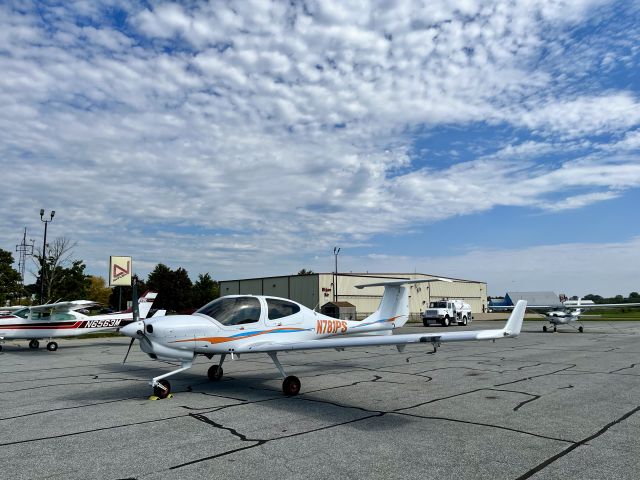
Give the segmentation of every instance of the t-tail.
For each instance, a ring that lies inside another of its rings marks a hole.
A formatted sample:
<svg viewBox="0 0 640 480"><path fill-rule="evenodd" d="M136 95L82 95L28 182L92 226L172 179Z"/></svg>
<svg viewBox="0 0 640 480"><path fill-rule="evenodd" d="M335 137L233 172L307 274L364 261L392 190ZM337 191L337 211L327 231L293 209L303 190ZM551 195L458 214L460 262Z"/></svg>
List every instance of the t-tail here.
<svg viewBox="0 0 640 480"><path fill-rule="evenodd" d="M378 309L371 315L363 320L362 323L367 325L372 324L391 324L395 327L401 327L408 321L410 312L409 305L409 296L410 284L440 281L449 282L453 281L445 278L432 278L434 279L402 280L395 280L386 282L358 285L355 287L361 289L367 287L384 286L384 292Z"/></svg>

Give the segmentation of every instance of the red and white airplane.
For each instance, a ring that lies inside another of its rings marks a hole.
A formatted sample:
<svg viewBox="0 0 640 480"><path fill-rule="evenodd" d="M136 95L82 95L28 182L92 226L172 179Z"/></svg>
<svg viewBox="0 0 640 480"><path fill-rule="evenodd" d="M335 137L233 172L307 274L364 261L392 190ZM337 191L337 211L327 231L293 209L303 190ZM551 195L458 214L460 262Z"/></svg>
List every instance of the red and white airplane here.
<svg viewBox="0 0 640 480"><path fill-rule="evenodd" d="M287 375L276 354L283 351L334 348L340 350L344 348L383 345L395 345L401 353L407 344L431 345L434 349L444 342L475 340L492 340L519 336L527 301L519 301L503 329L489 330L401 334L394 335L393 330L404 325L409 318L409 284L449 279L429 279L425 280L402 280L361 285L357 288L384 286L384 293L377 311L362 321L341 320L323 315L291 300L267 296L247 295L235 295L218 298L191 315L159 317L134 322L121 329L121 333L132 338L129 348L137 338L140 342L140 348L152 358L180 362L180 368L152 379L150 383L156 397L165 398L170 394L170 385L166 378L190 368L197 355L202 355L210 359L219 354L219 362L208 369L208 379L218 381L223 375L222 365L227 355L234 357L247 353L267 353L284 379L282 388L285 395L297 395L302 385L297 377Z"/></svg>
<svg viewBox="0 0 640 480"><path fill-rule="evenodd" d="M79 312L78 310L97 305L97 302L82 300L59 302L36 306L26 306L12 312L0 316L0 343L6 339L30 339L29 347L36 350L39 346L39 339L48 339L60 337L76 336L89 333L108 331L115 331L133 321L133 314L132 309L111 314L89 316ZM149 291L139 298L140 318L146 318L158 293ZM54 341L48 341L46 348L50 351L56 351L59 345Z"/></svg>

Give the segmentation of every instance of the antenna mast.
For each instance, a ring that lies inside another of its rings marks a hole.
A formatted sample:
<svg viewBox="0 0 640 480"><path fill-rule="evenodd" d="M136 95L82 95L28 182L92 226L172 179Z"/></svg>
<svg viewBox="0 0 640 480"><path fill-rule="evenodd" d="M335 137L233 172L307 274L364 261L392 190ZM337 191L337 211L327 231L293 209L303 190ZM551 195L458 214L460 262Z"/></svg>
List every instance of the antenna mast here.
<svg viewBox="0 0 640 480"><path fill-rule="evenodd" d="M30 244L26 244L26 231L27 231L26 227L24 229L22 243L16 246L16 250L19 254L18 268L21 278L21 284L24 288L24 273L25 275L26 257L28 255L33 255L34 241L33 239L30 239Z"/></svg>

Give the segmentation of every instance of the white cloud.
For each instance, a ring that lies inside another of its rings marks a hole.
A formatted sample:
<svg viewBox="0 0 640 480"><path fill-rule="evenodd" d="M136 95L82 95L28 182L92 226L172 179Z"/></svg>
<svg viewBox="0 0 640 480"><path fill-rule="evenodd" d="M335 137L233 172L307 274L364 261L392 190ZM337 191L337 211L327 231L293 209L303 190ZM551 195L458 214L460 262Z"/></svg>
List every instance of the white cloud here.
<svg viewBox="0 0 640 480"><path fill-rule="evenodd" d="M4 184L12 187L0 206L0 242L9 246L22 225L40 229L40 224L30 220L42 205L59 211L53 228L79 240L80 255L97 269L107 254L130 251L144 262L187 266L189 271L240 271L246 265L286 264L294 251L296 260L323 250L342 237L360 243L372 235L405 229L417 224L507 205L558 209L579 208L640 186L635 129L640 121L637 93L628 88L581 91L560 88L565 70L536 63L543 50L561 52L567 30L581 24L599 2L515 1L492 4L468 1L410 2L338 2L276 3L250 2L198 4L162 3L128 7L126 29L111 25L98 3L83 3L83 26L79 27L73 5L40 14L27 5L22 13L0 6L0 105L0 164ZM482 124L529 130L541 139L506 138L497 152L438 169L430 159L411 156L416 132L440 126ZM593 134L614 136L611 142L586 138ZM552 164L540 159L555 155Z"/></svg>
<svg viewBox="0 0 640 480"><path fill-rule="evenodd" d="M340 256L340 271L389 271L418 272L487 282L488 294L494 296L503 295L508 291L553 291L570 295L586 295L592 293L604 296L627 295L632 291L639 291L637 267L640 261L640 236L625 242L560 244L508 249L470 249L460 255L412 257L371 255L364 257ZM327 270L327 265L318 264L317 268Z"/></svg>

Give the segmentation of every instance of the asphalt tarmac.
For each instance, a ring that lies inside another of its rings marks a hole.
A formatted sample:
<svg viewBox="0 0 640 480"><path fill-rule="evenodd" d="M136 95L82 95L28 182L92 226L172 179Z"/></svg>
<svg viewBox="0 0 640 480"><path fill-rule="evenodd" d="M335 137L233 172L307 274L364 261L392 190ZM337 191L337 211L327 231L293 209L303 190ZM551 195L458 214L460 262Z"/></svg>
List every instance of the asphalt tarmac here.
<svg viewBox="0 0 640 480"><path fill-rule="evenodd" d="M433 355L429 344L410 346L401 354L393 347L284 353L279 356L287 372L302 379L301 395L283 398L279 374L266 354L246 355L236 361L226 360L224 378L215 384L207 380L206 371L211 362L200 356L192 369L171 378L174 398L150 402L149 379L176 367L147 358L135 344L126 365L121 365L129 339L111 338L60 341L59 351L29 350L27 341L7 342L0 354L0 474L3 478L118 479L128 478L311 479L639 479L640 469L640 322L588 322L582 335L570 327L560 327L558 333L541 333L542 322L526 322L520 338L497 341L445 344ZM495 328L503 322L474 322L469 329ZM401 330L416 333L425 327L412 325Z"/></svg>

